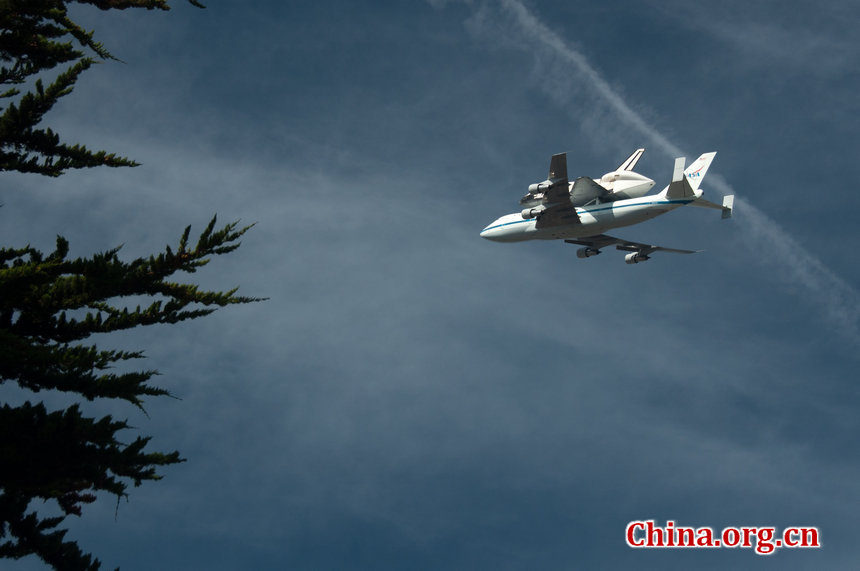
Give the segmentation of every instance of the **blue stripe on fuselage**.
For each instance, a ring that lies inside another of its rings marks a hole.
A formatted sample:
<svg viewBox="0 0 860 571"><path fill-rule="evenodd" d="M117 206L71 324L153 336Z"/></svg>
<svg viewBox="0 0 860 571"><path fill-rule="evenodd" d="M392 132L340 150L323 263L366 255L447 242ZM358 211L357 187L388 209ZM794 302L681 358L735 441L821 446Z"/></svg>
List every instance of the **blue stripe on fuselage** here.
<svg viewBox="0 0 860 571"><path fill-rule="evenodd" d="M657 201L645 202L641 202L633 204L611 205L605 206L598 208L580 208L575 210L589 213L589 214L606 210L619 209L627 207L652 205L669 204L687 204L696 199L692 199L684 199ZM481 232L516 224L527 223L535 220L533 219L523 219L487 227Z"/></svg>

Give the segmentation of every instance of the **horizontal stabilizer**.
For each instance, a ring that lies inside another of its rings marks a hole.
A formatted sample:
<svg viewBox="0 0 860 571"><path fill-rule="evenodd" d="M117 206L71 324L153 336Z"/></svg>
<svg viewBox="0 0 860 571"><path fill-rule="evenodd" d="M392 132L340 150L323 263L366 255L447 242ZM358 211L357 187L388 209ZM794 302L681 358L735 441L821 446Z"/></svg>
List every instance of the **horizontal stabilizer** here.
<svg viewBox="0 0 860 571"><path fill-rule="evenodd" d="M722 213L722 219L726 219L732 217L734 199L734 195L728 195L723 198Z"/></svg>
<svg viewBox="0 0 860 571"><path fill-rule="evenodd" d="M731 217L733 208L734 195L729 195L724 197L722 206L709 201L703 198L698 198L690 203L689 204L690 206L694 206L720 210L722 219L726 219Z"/></svg>
<svg viewBox="0 0 860 571"><path fill-rule="evenodd" d="M698 198L688 205L693 206L707 208L719 210L723 210L723 207L719 205L709 201L703 198Z"/></svg>

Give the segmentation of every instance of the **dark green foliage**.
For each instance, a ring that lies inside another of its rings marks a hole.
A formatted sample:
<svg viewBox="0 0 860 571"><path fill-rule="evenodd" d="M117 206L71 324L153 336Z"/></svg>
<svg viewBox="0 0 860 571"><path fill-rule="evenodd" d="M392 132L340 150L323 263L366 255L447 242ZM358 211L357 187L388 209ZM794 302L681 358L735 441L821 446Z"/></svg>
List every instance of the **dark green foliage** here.
<svg viewBox="0 0 860 571"><path fill-rule="evenodd" d="M161 323L173 323L210 314L218 306L256 301L252 298L235 296L236 289L225 292L202 291L196 285L173 282L166 279L178 271L192 272L208 262L207 256L230 252L240 245L236 240L251 227L239 228L232 222L216 232L214 217L193 248L187 247L190 227L186 229L175 252L168 246L160 255L123 262L118 257L119 248L85 259L67 260L68 244L63 238L57 238L57 249L47 257L32 248L0 249L0 380L17 382L21 387L35 391L46 389L77 392L86 398L121 398L140 407L142 395L157 396L167 393L146 384L154 372L150 371L120 374L104 372L115 363L141 357L141 353L99 350L95 347L71 344L96 334ZM131 309L115 305L116 301L128 296L158 296L148 307ZM81 317L70 317L69 312L85 312Z"/></svg>
<svg viewBox="0 0 860 571"><path fill-rule="evenodd" d="M132 360L143 358L143 352L103 349L88 341L92 336L146 325L174 323L207 315L219 307L258 300L236 295L236 289L224 292L202 290L196 285L172 281L177 272L193 273L213 256L233 252L250 226L240 228L235 221L217 230L214 216L193 246L189 245L190 227L186 228L175 250L168 246L159 254L124 262L119 258L119 247L91 257L70 259L68 241L58 236L55 251L47 255L31 247L0 248L0 383L14 383L27 392L60 391L80 400L121 399L143 410L144 397L169 395L164 389L149 384L156 370L130 370ZM160 479L157 468L184 461L176 451L168 453L145 451L149 437L138 437L126 444L119 437L130 428L126 421L87 417L78 403L63 410L48 411L43 403L18 405L0 404L0 558L19 558L34 554L56 569L98 569L101 562L81 550L58 526L70 515L81 516L83 507L105 491L119 499L127 496L127 486ZM69 169L97 166L136 166L135 162L104 151L93 152L81 145L67 145L49 128L40 127L45 115L60 98L70 93L81 74L97 62L114 58L107 50L67 17L67 5L75 0L0 0L0 102L7 105L0 108L0 170L59 176ZM103 9L138 7L168 10L167 0L76 0ZM60 65L69 65L46 86L39 75ZM146 306L126 307L128 298L148 299Z"/></svg>
<svg viewBox="0 0 860 571"><path fill-rule="evenodd" d="M0 107L0 171L16 171L58 176L67 170L99 166L137 166L134 161L103 151L92 151L81 145L67 145L49 128L38 128L44 115L61 97L70 94L79 75L98 60L114 59L104 46L93 40L93 32L86 31L69 19L66 7L72 0L0 0L0 102L17 98ZM90 4L104 10L135 7L168 10L168 0L73 0L79 4ZM18 88L39 74L69 62L76 62L46 87L37 78L32 90L22 94ZM203 7L197 0L187 0L193 5Z"/></svg>
<svg viewBox="0 0 860 571"><path fill-rule="evenodd" d="M129 445L120 445L114 437L117 431L129 428L125 422L115 422L108 416L97 421L83 416L76 404L64 411L48 413L43 405L26 404L20 407L0 406L0 453L4 461L0 468L0 481L3 485L0 505L0 557L19 558L35 552L48 564L61 569L98 569L99 561L82 552L76 543L63 541L66 531L55 529L68 514L81 515L81 504L95 502L95 492L106 491L121 497L125 495L126 484L120 478L129 479L137 486L144 480L159 479L154 467L181 462L178 452L167 454L141 452L149 439L139 437ZM33 499L56 502L64 515L42 519L35 512L27 513L28 506ZM3 542L7 534L16 539Z"/></svg>
<svg viewBox="0 0 860 571"><path fill-rule="evenodd" d="M118 257L119 247L88 258L68 259L68 242L58 236L56 250L47 256L32 248L0 249L0 382L13 382L30 391L52 390L75 393L88 400L99 398L122 399L142 408L144 396L168 395L165 390L148 383L157 371L110 372L119 363L144 357L142 353L99 349L96 345L80 343L93 335L153 324L175 323L209 314L218 307L258 300L236 295L236 289L225 292L201 290L198 286L170 280L178 272L193 273L213 256L230 252L239 247L238 239L250 228L231 223L217 230L214 216L193 247L189 245L190 227L185 229L175 250L168 246L160 254L125 262ZM143 451L150 438L137 437L131 444L122 444L117 434L130 426L109 416L97 420L83 416L77 404L63 411L47 412L43 404L26 403L19 407L0 406L0 557L21 557L34 553L56 568L89 569L100 565L73 542L64 541L65 531L55 529L67 515L80 515L83 504L94 502L98 491L124 497L128 482L138 486L145 480L159 480L156 467L182 462L178 452L164 453ZM29 510L33 500L54 501L64 515L44 518ZM122 306L123 298L149 296L151 304L130 309Z"/></svg>

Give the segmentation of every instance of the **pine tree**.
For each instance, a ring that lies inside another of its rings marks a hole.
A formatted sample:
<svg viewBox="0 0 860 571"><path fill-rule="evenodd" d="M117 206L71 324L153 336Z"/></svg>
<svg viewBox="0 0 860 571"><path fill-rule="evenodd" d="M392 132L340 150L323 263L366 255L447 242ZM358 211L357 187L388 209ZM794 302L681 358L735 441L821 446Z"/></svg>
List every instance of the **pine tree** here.
<svg viewBox="0 0 860 571"><path fill-rule="evenodd" d="M69 94L80 75L99 59L114 59L104 46L93 40L93 32L86 32L68 17L67 6L72 0L0 0L0 61L4 62L0 70L0 100L18 98L6 106L0 118L0 170L12 170L58 176L68 169L101 166L135 166L134 161L102 151L93 152L81 145L67 145L60 142L58 135L50 129L37 128L45 113L62 97ZM94 5L103 10L136 7L169 10L166 0L73 0L77 3ZM70 62L74 63L45 88L39 74ZM23 94L17 87L36 77L33 89ZM202 8L195 0L188 1Z"/></svg>
<svg viewBox="0 0 860 571"><path fill-rule="evenodd" d="M88 340L94 335L154 324L170 324L200 317L226 305L259 300L236 295L236 289L224 292L202 290L196 285L171 281L178 272L193 273L215 256L236 250L239 238L250 228L231 223L217 229L215 217L191 246L188 226L173 249L127 262L121 261L119 247L87 258L70 259L68 241L58 236L55 250L47 255L31 247L0 248L0 381L37 393L44 390L68 392L83 400L120 399L142 409L145 397L165 396L168 392L149 383L156 370L114 372L113 366L144 357L141 351L102 350ZM27 402L20 406L0 405L0 557L19 558L34 554L57 569L98 569L101 564L72 541L65 541L66 530L57 528L68 515L81 515L84 505L94 502L101 491L125 498L129 486L160 478L156 468L184 461L177 452L147 452L148 436L123 444L120 433L131 428L126 421L87 417L77 403L63 410L48 411L44 404ZM0 0L0 81L3 85L0 102L7 101L0 118L0 170L59 176L67 170L97 166L136 166L132 160L103 151L92 151L80 145L67 145L49 128L40 127L46 113L62 97L70 93L76 81L95 61L114 58L106 49L67 17L67 4L74 0ZM105 10L135 7L169 10L167 0L76 0ZM39 76L60 65L69 65L46 88ZM58 509L59 515L47 518L33 508L40 500ZM150 305L130 309L121 302L131 296L150 298ZM30 84L25 94L18 88Z"/></svg>

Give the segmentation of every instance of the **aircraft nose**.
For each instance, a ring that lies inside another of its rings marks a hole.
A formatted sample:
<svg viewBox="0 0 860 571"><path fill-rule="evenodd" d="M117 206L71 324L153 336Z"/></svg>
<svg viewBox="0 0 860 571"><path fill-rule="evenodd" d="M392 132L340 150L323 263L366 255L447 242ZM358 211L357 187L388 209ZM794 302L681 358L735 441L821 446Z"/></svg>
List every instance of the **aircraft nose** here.
<svg viewBox="0 0 860 571"><path fill-rule="evenodd" d="M498 237L494 235L495 231L488 226L481 231L479 235L483 238L492 241L498 241Z"/></svg>
<svg viewBox="0 0 860 571"><path fill-rule="evenodd" d="M524 229L521 223L525 222L518 213L499 218L484 228L480 233L481 237L490 241L497 242L511 242L520 241L526 239L523 232Z"/></svg>

